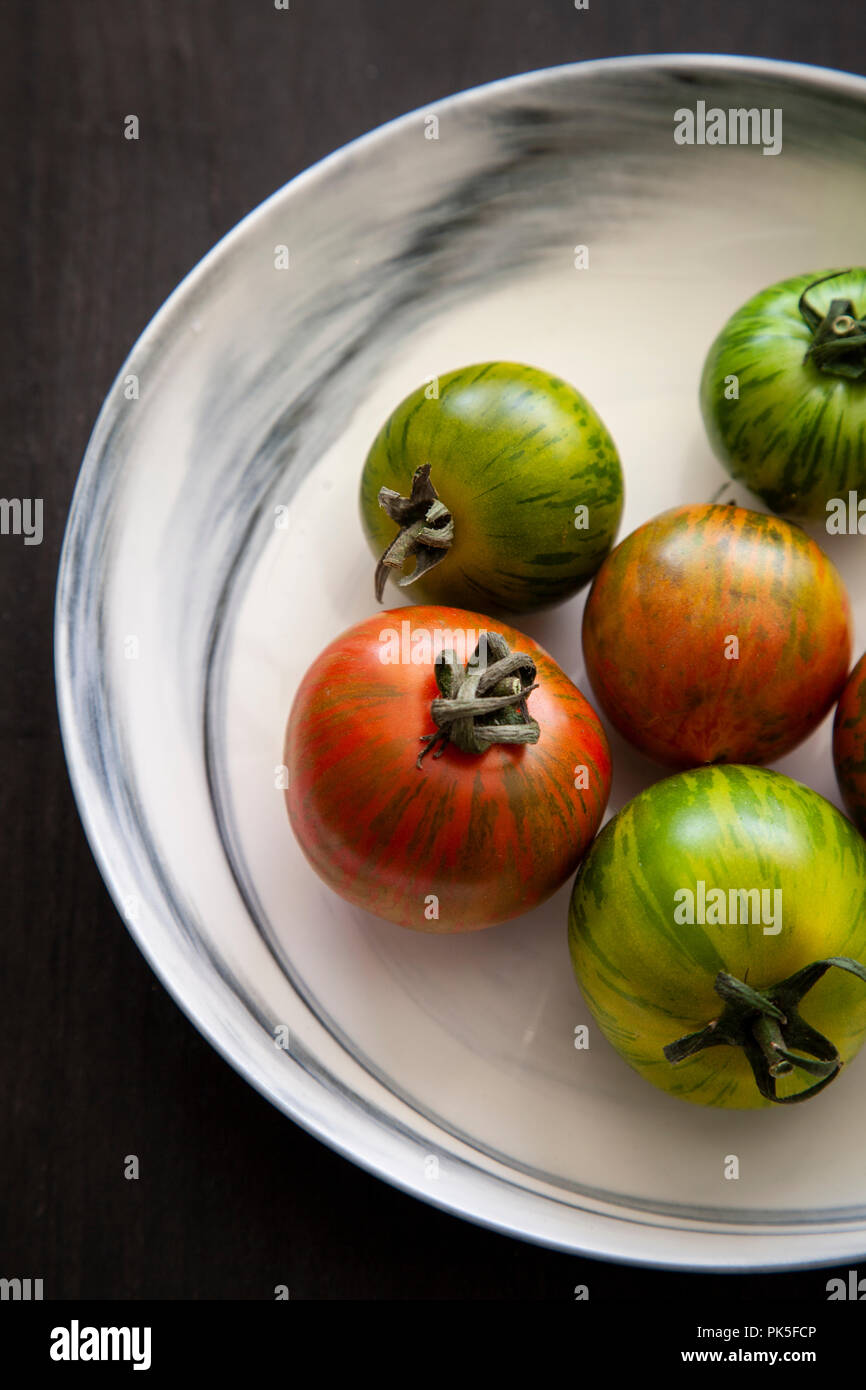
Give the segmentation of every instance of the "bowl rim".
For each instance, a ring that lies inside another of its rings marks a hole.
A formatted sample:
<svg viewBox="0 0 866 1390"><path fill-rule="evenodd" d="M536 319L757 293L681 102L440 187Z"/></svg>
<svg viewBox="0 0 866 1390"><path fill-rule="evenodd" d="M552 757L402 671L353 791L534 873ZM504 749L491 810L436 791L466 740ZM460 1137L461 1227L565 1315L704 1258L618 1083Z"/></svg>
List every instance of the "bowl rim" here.
<svg viewBox="0 0 866 1390"><path fill-rule="evenodd" d="M278 1095L267 1079L253 1074L232 1037L207 1006L207 987L194 999L184 984L169 978L144 929L128 918L112 849L104 841L84 784L83 735L74 697L67 634L73 588L72 536L80 521L82 499L97 476L103 444L116 411L117 387L139 358L148 355L216 269L276 205L393 138L425 112L464 109L519 92L528 94L554 83L636 72L736 73L788 82L866 103L866 78L840 69L747 55L664 51L570 62L502 77L422 104L356 137L292 177L241 218L187 272L149 320L126 355L109 388L89 436L70 503L58 564L54 609L54 662L55 688L62 744L78 813L99 871L125 926L159 980L200 1033L250 1085L297 1124L345 1158L398 1189L476 1225L537 1245L628 1266L714 1272L753 1272L826 1267L866 1255L866 1224L807 1230L801 1227L756 1232L740 1226L722 1230L647 1221L647 1212L603 1202L601 1211L560 1201L454 1157L466 1172L459 1193L448 1197L422 1178L411 1178L404 1164L378 1157L368 1128L382 1123L373 1115L360 1114L357 1096L344 1102L356 1122L341 1127L310 1113L298 1098ZM563 1210L571 1213L568 1233L539 1229L538 1213L546 1207L561 1220ZM834 1248L803 1254L803 1241L820 1242L822 1235ZM510 1191L501 1216L495 1210L504 1191ZM654 1248L660 1236L665 1248ZM715 1223L725 1226L722 1212ZM404 1138L399 1155L408 1149Z"/></svg>

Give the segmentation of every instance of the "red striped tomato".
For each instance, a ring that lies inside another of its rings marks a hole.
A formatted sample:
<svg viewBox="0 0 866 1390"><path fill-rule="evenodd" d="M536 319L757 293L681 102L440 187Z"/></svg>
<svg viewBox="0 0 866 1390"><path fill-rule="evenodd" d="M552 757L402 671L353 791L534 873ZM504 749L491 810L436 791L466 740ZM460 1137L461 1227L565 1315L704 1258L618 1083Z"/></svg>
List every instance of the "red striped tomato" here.
<svg viewBox="0 0 866 1390"><path fill-rule="evenodd" d="M330 644L307 671L292 705L285 736L286 802L291 826L311 866L332 889L352 903L408 928L441 933L472 931L517 916L547 898L573 874L600 823L610 790L611 768L608 745L598 717L576 687L537 642L505 624L460 609L422 606L383 611L357 624ZM498 671L497 638L525 659L486 688ZM478 714L464 714L474 685L479 698L504 706ZM487 668L465 667L483 633L488 646ZM467 751L464 743L494 739L482 752ZM457 664L438 654L455 651Z"/></svg>
<svg viewBox="0 0 866 1390"><path fill-rule="evenodd" d="M831 562L801 528L779 518L732 506L702 504L674 508L635 530L605 559L594 581L584 613L583 642L589 678L599 702L618 730L643 752L666 764L683 767L716 762L763 763L779 758L806 737L827 714L843 688L851 653L851 610L842 580Z"/></svg>
<svg viewBox="0 0 866 1390"><path fill-rule="evenodd" d="M838 785L848 814L861 833L866 835L866 654L860 658L850 675L838 704L834 721L833 738L833 755Z"/></svg>

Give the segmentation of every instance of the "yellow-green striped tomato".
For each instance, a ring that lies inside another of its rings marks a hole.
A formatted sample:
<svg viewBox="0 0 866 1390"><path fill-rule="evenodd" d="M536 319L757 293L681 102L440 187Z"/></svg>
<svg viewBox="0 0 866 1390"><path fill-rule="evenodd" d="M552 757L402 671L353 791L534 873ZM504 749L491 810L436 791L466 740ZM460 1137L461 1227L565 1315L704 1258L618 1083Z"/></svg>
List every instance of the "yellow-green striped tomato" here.
<svg viewBox="0 0 866 1390"><path fill-rule="evenodd" d="M580 392L556 376L531 366L508 362L486 362L432 379L397 406L374 439L363 469L360 496L361 519L369 545L380 562L376 574L376 596L382 601L387 578L406 588L415 602L519 613L546 607L572 596L592 578L613 543L623 508L623 477L617 450L602 420Z"/></svg>
<svg viewBox="0 0 866 1390"><path fill-rule="evenodd" d="M617 813L597 837L579 869L569 906L569 943L575 972L586 1000L605 1037L631 1066L661 1090L698 1104L748 1109L805 1099L824 1087L855 1055L866 1037L866 845L850 822L822 796L779 773L755 766L717 765L680 773L648 787Z"/></svg>

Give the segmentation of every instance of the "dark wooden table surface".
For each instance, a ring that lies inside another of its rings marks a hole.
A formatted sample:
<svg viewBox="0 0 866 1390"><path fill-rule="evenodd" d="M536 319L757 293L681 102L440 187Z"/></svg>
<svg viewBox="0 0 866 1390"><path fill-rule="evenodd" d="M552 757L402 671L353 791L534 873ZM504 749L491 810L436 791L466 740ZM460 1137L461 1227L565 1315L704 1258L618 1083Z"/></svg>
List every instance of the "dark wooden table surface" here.
<svg viewBox="0 0 866 1390"><path fill-rule="evenodd" d="M763 55L865 71L866 16L861 0L593 0L584 12L564 0L292 0L287 12L267 0L0 0L3 340L3 496L44 498L44 540L26 548L20 537L0 536L0 717L2 840L0 967L0 1276L43 1278L45 1298L271 1299L275 1284L287 1284L294 1299L571 1299L575 1284L588 1283L591 1298L649 1300L695 1290L694 1276L641 1271L540 1250L462 1222L388 1187L338 1156L272 1108L210 1048L157 982L123 926L97 872L75 810L57 728L52 666L52 609L59 548L77 470L100 403L130 346L176 283L238 219L305 166L385 120L452 92L520 71L618 53L710 51ZM821 1298L828 1271L737 1278L701 1276L701 1296ZM124 116L139 116L141 139L123 139ZM140 1180L124 1180L124 1156L139 1156Z"/></svg>

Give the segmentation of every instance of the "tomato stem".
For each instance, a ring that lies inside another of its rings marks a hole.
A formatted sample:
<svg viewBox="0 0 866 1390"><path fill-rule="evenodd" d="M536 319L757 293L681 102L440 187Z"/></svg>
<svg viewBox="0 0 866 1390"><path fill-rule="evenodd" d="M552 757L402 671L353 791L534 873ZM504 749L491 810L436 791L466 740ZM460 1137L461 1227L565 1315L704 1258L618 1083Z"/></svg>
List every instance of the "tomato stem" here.
<svg viewBox="0 0 866 1390"><path fill-rule="evenodd" d="M430 478L430 466L428 462L414 471L410 496L406 499L393 489L382 487L378 495L379 506L402 528L380 558L375 571L375 589L377 601L381 602L389 571L401 569L411 556L415 555L415 566L411 572L398 580L399 585L404 588L414 582L445 557L454 537L454 526L451 514L440 499Z"/></svg>
<svg viewBox="0 0 866 1390"><path fill-rule="evenodd" d="M866 320L859 319L853 302L849 299L833 299L823 317L809 302L807 296L816 286L852 272L842 271L825 276L806 287L799 300L800 313L813 334L812 342L806 352L803 363L811 361L821 371L851 379L866 378Z"/></svg>
<svg viewBox="0 0 866 1390"><path fill-rule="evenodd" d="M740 1046L748 1059L761 1095L776 1103L797 1103L815 1094L837 1077L843 1063L834 1045L800 1016L797 1005L832 965L845 970L866 982L866 966L848 957L831 957L810 964L770 989L759 991L725 972L719 972L714 982L715 992L726 1002L723 1013L700 1030L682 1037L662 1049L666 1059L675 1064L711 1046L722 1045ZM802 1091L784 1097L776 1095L776 1078L793 1073L795 1067L816 1078L815 1083Z"/></svg>
<svg viewBox="0 0 866 1390"><path fill-rule="evenodd" d="M431 714L437 726L437 733L421 736L425 746L415 763L420 769L422 759L438 743L442 743L433 758L439 758L449 740L465 752L483 753L494 743L522 744L538 742L540 725L528 714L526 697L537 688L535 663L526 653L511 652L505 639L500 633L482 632L472 655L464 668L452 650L443 651L436 659L434 666L440 697L432 701Z"/></svg>

